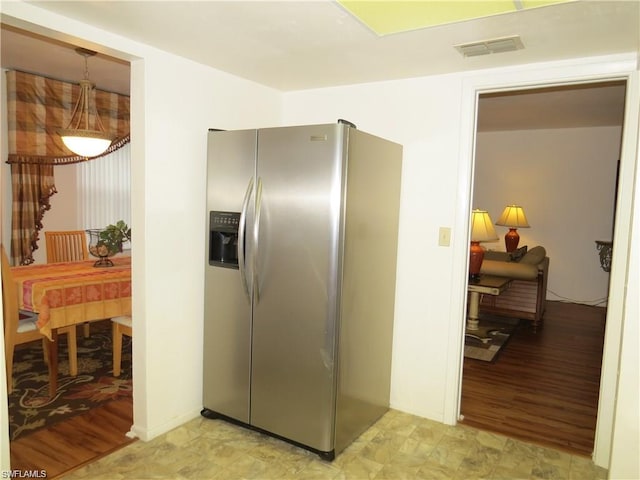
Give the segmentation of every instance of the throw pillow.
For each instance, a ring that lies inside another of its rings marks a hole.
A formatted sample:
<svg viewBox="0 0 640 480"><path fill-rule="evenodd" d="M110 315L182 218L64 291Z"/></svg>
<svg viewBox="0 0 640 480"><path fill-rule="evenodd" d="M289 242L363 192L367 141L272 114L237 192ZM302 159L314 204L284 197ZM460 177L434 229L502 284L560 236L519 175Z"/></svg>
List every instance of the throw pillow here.
<svg viewBox="0 0 640 480"><path fill-rule="evenodd" d="M512 252L510 252L510 261L513 262L517 262L521 260L523 256L527 253L527 249L528 247L526 245L519 248Z"/></svg>

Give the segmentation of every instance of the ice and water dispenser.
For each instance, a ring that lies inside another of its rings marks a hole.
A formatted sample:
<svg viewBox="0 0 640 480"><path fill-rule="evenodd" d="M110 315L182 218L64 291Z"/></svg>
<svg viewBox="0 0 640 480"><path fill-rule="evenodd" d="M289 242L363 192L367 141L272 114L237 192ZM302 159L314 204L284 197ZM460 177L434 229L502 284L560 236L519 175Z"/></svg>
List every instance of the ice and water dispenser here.
<svg viewBox="0 0 640 480"><path fill-rule="evenodd" d="M209 238L209 265L238 269L238 231L240 220L240 213L232 212L210 211Z"/></svg>

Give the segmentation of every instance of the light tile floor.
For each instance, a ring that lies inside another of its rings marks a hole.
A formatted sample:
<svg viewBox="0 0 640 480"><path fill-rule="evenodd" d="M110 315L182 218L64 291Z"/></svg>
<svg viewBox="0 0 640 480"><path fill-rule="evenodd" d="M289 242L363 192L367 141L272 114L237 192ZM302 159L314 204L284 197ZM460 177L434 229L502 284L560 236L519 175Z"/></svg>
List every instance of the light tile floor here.
<svg viewBox="0 0 640 480"><path fill-rule="evenodd" d="M370 480L494 479L566 479L585 480L606 478L606 470L597 467L588 459L460 425L452 427L411 415L391 410L331 462L323 461L316 455L277 439L218 420L196 419L149 442L138 441L98 461L66 475L64 479L177 479L233 480L238 479Z"/></svg>

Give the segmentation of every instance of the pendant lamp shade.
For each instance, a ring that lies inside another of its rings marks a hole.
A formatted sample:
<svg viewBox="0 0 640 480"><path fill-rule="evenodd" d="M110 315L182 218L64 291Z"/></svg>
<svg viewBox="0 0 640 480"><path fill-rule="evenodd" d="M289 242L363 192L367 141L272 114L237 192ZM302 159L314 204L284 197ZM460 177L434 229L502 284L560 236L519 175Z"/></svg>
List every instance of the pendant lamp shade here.
<svg viewBox="0 0 640 480"><path fill-rule="evenodd" d="M105 152L111 145L113 136L106 132L99 117L95 102L91 102L93 86L88 77L87 57L94 56L95 52L77 47L76 52L85 57L85 78L79 82L81 90L80 95L72 113L70 122L66 128L57 130L67 148L77 155L85 157L95 157ZM90 117L95 118L93 129L91 126Z"/></svg>

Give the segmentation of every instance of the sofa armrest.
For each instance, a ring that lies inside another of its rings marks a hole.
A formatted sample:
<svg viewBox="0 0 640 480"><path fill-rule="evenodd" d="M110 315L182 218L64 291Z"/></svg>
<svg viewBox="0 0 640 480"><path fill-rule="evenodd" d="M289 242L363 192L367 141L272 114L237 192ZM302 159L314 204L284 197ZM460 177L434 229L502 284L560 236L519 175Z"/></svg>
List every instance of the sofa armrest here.
<svg viewBox="0 0 640 480"><path fill-rule="evenodd" d="M538 265L525 264L514 262L508 262L496 260L487 260L485 259L482 264L480 272L482 274L492 275L510 278L520 280L535 280L538 275Z"/></svg>
<svg viewBox="0 0 640 480"><path fill-rule="evenodd" d="M540 265L544 261L546 257L546 251L544 247L540 246L537 246L527 252L520 261L519 263L524 264Z"/></svg>

